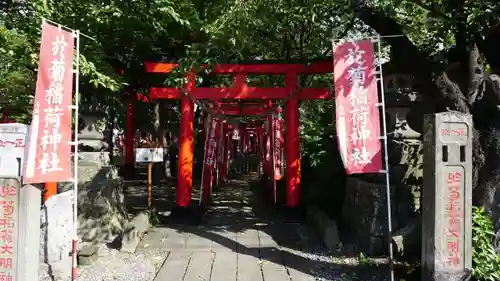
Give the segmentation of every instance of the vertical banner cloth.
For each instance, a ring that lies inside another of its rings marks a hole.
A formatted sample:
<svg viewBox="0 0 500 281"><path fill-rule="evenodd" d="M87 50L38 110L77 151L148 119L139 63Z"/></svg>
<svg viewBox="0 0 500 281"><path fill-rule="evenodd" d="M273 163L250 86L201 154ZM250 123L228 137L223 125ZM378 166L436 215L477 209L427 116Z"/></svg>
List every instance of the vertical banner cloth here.
<svg viewBox="0 0 500 281"><path fill-rule="evenodd" d="M217 154L217 137L221 128L220 123L216 118L210 118L208 134L205 148L206 150L203 170L204 168L202 183L203 181L203 195L204 199L210 199L211 188L214 176L215 167Z"/></svg>
<svg viewBox="0 0 500 281"><path fill-rule="evenodd" d="M336 104L337 136L340 150L347 174L366 173L379 173L382 168L382 161L380 137L380 119L379 115L377 82L375 70L374 51L373 44L369 39L360 41L347 41L335 46L333 50L334 68L335 100Z"/></svg>
<svg viewBox="0 0 500 281"><path fill-rule="evenodd" d="M275 179L280 181L283 177L282 169L283 165L282 164L283 146L284 142L283 133L283 124L282 120L278 118L274 118L274 127L275 131L274 140L275 174Z"/></svg>
<svg viewBox="0 0 500 281"><path fill-rule="evenodd" d="M26 165L24 167L23 180L24 184L71 181L72 177L71 148L70 142L71 138L72 114L71 110L73 78L73 53L74 41L73 34L58 27L45 23L42 28L42 36L34 105L32 122L29 137Z"/></svg>

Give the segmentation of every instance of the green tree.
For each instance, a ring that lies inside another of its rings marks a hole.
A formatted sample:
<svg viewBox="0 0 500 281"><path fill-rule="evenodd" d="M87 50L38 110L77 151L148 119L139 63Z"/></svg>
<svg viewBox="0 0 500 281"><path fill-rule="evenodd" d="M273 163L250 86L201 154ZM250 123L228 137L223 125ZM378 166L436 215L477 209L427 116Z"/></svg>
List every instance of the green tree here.
<svg viewBox="0 0 500 281"><path fill-rule="evenodd" d="M499 87L499 78L500 62L494 50L495 44L500 39L499 22L495 14L500 9L500 5L493 1L395 1L391 3L384 1L353 1L351 6L356 16L382 36L401 35L396 37L389 37L384 40L391 45L391 61L402 65L411 65L411 68L406 67L407 71L414 75L419 84L419 90L435 111L452 110L473 114L474 119L474 204L480 206L484 206L490 213L497 204L494 199L498 185L499 154L498 145L500 140L497 130L498 123ZM448 71L452 65L456 67L458 75L452 79Z"/></svg>

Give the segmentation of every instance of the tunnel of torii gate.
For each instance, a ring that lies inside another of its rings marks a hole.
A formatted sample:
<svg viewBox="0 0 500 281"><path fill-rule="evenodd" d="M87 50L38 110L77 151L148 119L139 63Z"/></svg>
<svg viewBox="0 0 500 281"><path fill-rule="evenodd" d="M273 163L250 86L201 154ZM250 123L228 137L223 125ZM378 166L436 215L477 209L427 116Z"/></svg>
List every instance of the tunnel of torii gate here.
<svg viewBox="0 0 500 281"><path fill-rule="evenodd" d="M331 60L299 64L267 63L235 64L220 64L212 66L210 75L230 75L234 78L232 87L211 88L207 87L195 87L196 69L186 74L187 82L183 88L153 87L149 88L149 99L181 99L181 114L179 138L179 151L177 181L177 192L176 204L178 208L186 208L190 206L193 174L194 150L194 100L203 100L211 102L212 108L217 114L230 115L255 115L264 114L273 110L281 110L275 106L277 100L285 101L284 108L284 143L285 147L284 151L286 162L285 172L286 194L286 207L291 208L298 207L300 203L300 182L301 178L300 159L299 112L299 101L303 100L331 98L331 88L299 88L298 83L299 75L311 75L321 73L331 73L333 69L333 64ZM134 108L138 98L132 95L129 101L126 122L127 133L125 142L126 150L126 162L133 162L134 126L133 122ZM246 84L248 75L285 75L285 86L280 88L268 88L252 87ZM166 74L170 73L179 66L173 63L155 62L145 62L146 73ZM244 124L244 135L248 137L250 133L257 137L263 133L262 123ZM225 137L231 128L229 123L224 123ZM254 141L254 149L259 150ZM201 68L209 68L205 64ZM261 163L265 168L267 163ZM226 137L226 148L228 138Z"/></svg>

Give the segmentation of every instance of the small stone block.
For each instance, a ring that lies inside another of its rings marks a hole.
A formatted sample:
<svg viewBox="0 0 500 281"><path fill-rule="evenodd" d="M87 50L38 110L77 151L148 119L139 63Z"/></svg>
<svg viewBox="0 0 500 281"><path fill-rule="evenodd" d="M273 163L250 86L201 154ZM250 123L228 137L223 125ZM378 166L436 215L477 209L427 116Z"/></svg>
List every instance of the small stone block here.
<svg viewBox="0 0 500 281"><path fill-rule="evenodd" d="M149 212L143 212L139 214L130 222L125 231L122 238L122 246L121 251L126 252L133 253L136 249L141 240L143 235L148 231L151 226Z"/></svg>
<svg viewBox="0 0 500 281"><path fill-rule="evenodd" d="M81 248L78 252L77 256L78 260L78 264L83 265L90 265L94 263L98 258L98 252L99 246L93 245L86 245Z"/></svg>

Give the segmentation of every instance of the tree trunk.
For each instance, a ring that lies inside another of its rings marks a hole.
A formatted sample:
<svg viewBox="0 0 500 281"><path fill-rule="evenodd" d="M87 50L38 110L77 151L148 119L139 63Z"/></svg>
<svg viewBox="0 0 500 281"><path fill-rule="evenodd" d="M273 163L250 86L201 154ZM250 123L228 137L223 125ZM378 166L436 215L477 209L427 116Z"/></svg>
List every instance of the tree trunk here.
<svg viewBox="0 0 500 281"><path fill-rule="evenodd" d="M433 104L436 112L450 110L472 114L474 122L473 173L473 201L475 205L484 207L493 215L496 229L500 228L498 210L494 209L500 202L500 192L497 192L500 181L500 139L499 120L500 116L498 106L500 102L500 78L496 75L485 75L480 57L479 47L484 47L484 41L478 41L476 46L474 42L466 41L456 42L462 49L460 72L463 80L459 85L449 78L442 65L433 61L428 54L420 50L405 36L384 38L391 46L391 58L397 63L413 66L407 70L412 72L421 87L419 91L429 103ZM384 13L364 5L361 1L355 10L359 19L374 29L382 36L404 34L400 25Z"/></svg>

